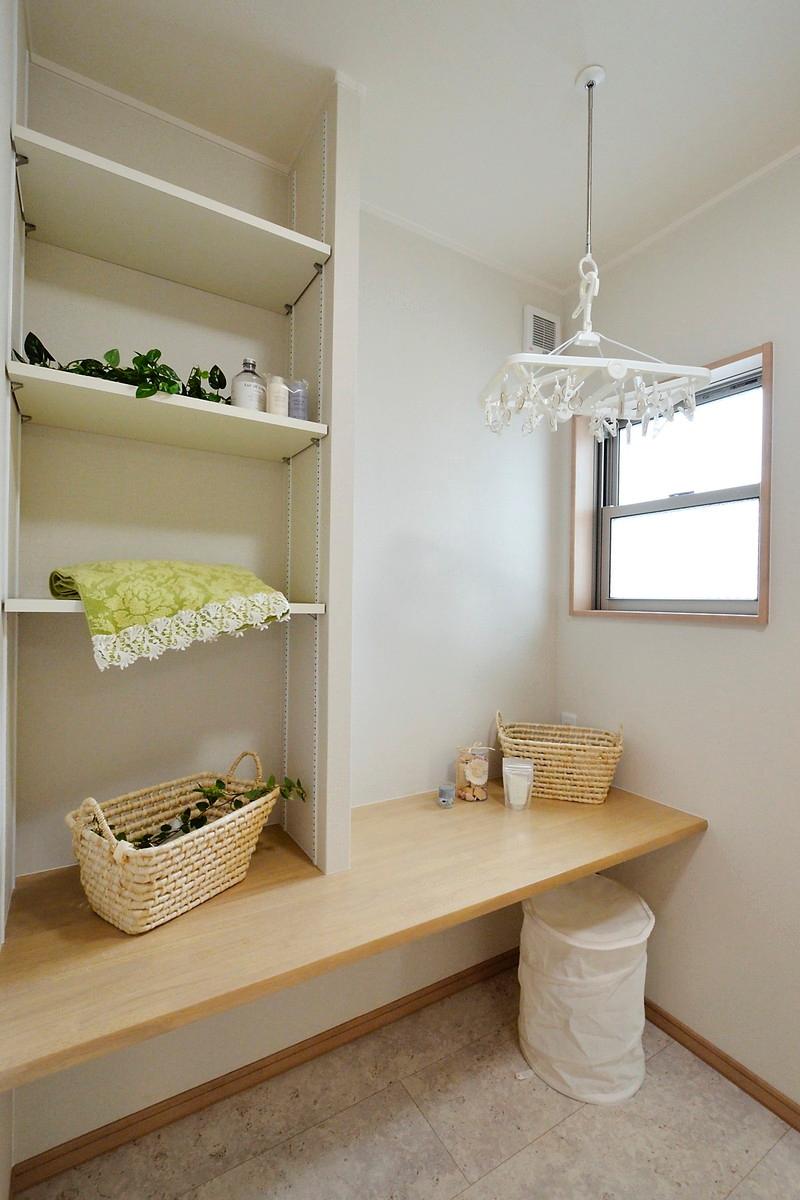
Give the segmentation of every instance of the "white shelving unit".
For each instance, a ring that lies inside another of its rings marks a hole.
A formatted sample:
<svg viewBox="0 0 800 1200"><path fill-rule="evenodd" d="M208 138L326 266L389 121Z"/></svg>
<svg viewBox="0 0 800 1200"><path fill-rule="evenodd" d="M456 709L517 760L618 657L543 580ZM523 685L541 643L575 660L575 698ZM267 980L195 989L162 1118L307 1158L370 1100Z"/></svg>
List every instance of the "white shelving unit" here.
<svg viewBox="0 0 800 1200"><path fill-rule="evenodd" d="M78 600L64 600L47 597L40 597L28 598L16 597L6 599L3 606L6 612L11 613L67 614L80 613L84 611L83 603ZM321 603L298 603L290 602L290 613L292 617L299 616L319 616L325 614L325 605Z"/></svg>
<svg viewBox="0 0 800 1200"><path fill-rule="evenodd" d="M23 418L38 424L198 450L210 451L269 461L282 461L301 452L328 433L327 425L243 410L203 400L160 393L152 397L137 398L133 387L94 378L11 361L7 366L7 375L17 387L15 393L17 406Z"/></svg>
<svg viewBox="0 0 800 1200"><path fill-rule="evenodd" d="M208 197L83 148L118 146L141 165L160 132L142 116L132 144L118 136L118 111L101 90L90 103L82 91L69 111L44 98L31 109L21 91L11 138L17 159L16 235L4 252L15 279L8 343L18 351L30 327L59 355L94 353L99 345L162 344L167 361L222 362L227 371L255 346L271 372L309 379L313 420L296 421L180 396L137 397L131 387L9 360L0 386L6 421L0 428L0 459L10 479L2 538L0 757L0 783L7 812L17 814L17 857L24 842L29 857L22 871L42 870L71 860L62 827L65 796L89 794L110 795L150 782L147 753L155 742L160 778L174 754L177 776L206 748L253 746L269 756L268 768L303 779L309 802L284 805L283 828L323 871L342 870L350 861L349 724L352 523L351 492L359 209L358 167L359 93L334 79L287 176L264 178L262 191L243 181L235 152L216 147L212 171L229 151L226 192L281 218L282 198L287 224ZM77 622L26 620L29 614L80 615L82 603L43 596L50 565L108 557L196 558L250 565L291 598L291 621L266 633L217 643L123 678L96 674ZM202 140L172 130L169 154L193 164L195 182L206 177ZM62 740L56 753L41 753L45 728ZM59 782L48 772L58 757Z"/></svg>
<svg viewBox="0 0 800 1200"><path fill-rule="evenodd" d="M316 274L316 263L325 264L332 253L329 245L243 211L231 207L32 130L17 126L13 131L14 149L27 160L19 175L26 220L36 228L30 233L34 238L96 258L279 313L292 304Z"/></svg>

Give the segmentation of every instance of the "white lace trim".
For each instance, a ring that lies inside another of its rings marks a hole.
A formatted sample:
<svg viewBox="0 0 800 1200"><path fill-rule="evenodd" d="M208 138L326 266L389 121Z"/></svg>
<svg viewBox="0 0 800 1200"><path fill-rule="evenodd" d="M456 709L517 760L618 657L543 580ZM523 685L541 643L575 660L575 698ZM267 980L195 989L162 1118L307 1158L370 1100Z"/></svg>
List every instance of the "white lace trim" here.
<svg viewBox="0 0 800 1200"><path fill-rule="evenodd" d="M235 595L223 602L212 602L197 610L184 609L171 617L160 617L144 625L130 626L116 634L93 635L92 640L95 661L101 671L113 666L125 668L140 658L157 659L167 650L184 650L193 643L214 641L220 634L242 636L245 628L266 629L271 622L289 620L289 601L279 592L260 592L249 595Z"/></svg>

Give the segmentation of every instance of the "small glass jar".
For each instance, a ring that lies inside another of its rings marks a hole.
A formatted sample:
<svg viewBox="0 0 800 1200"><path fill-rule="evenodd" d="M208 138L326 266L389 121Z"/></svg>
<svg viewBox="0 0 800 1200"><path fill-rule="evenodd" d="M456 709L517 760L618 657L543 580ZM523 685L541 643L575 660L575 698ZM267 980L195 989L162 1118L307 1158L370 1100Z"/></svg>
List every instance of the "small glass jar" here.
<svg viewBox="0 0 800 1200"><path fill-rule="evenodd" d="M442 808L449 809L454 806L455 796L455 785L451 783L440 784L438 789L437 802L438 806Z"/></svg>
<svg viewBox="0 0 800 1200"><path fill-rule="evenodd" d="M477 745L460 750L456 763L456 794L459 799L470 802L485 801L488 797L489 756L491 752L491 747Z"/></svg>
<svg viewBox="0 0 800 1200"><path fill-rule="evenodd" d="M266 401L267 393L265 380L256 372L256 364L253 358L244 358L241 372L233 377L231 391L231 405L243 409L262 412L266 411Z"/></svg>

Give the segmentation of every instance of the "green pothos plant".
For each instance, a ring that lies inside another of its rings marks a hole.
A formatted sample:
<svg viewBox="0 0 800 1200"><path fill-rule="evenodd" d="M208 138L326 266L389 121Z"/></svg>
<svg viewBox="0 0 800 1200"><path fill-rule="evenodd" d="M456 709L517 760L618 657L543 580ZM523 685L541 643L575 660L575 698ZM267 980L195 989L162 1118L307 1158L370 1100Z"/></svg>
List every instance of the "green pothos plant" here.
<svg viewBox="0 0 800 1200"><path fill-rule="evenodd" d="M229 403L229 398L221 394L227 383L226 377L217 363L206 371L195 365L185 383L171 366L161 360L161 350L156 348L134 354L131 366L122 366L119 349L106 350L102 360L91 358L76 359L66 364L60 364L32 331L25 337L24 348L29 364L135 386L137 398L148 397L160 392L176 395L183 395L218 403Z"/></svg>
<svg viewBox="0 0 800 1200"><path fill-rule="evenodd" d="M265 783L239 793L228 787L223 779L217 779L213 785L199 785L193 790L202 797L178 814L170 821L161 824L158 830L133 840L131 844L138 849L155 847L207 825L210 821L230 811L237 810L271 792L278 785L274 774ZM292 780L286 777L280 787L280 794L286 800L296 798L306 802L306 793L300 780ZM125 831L115 832L117 841L129 841Z"/></svg>

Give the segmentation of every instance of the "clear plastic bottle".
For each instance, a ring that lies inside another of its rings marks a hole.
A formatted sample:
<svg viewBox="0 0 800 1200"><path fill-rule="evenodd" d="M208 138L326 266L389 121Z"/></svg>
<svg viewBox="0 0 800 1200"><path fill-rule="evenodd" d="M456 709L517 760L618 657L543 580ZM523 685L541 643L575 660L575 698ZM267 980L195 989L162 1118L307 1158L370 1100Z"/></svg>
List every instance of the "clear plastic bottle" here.
<svg viewBox="0 0 800 1200"><path fill-rule="evenodd" d="M307 421L309 406L309 386L307 380L286 380L288 391L288 416L292 418Z"/></svg>
<svg viewBox="0 0 800 1200"><path fill-rule="evenodd" d="M277 375L269 375L267 389L267 411L271 414L278 416L285 417L289 415L288 407L289 403L289 391L286 380L282 377Z"/></svg>
<svg viewBox="0 0 800 1200"><path fill-rule="evenodd" d="M266 381L257 373L255 359L245 358L243 362L243 369L232 379L231 402L233 406L252 411L266 412Z"/></svg>

